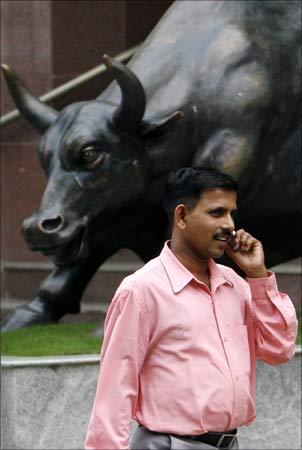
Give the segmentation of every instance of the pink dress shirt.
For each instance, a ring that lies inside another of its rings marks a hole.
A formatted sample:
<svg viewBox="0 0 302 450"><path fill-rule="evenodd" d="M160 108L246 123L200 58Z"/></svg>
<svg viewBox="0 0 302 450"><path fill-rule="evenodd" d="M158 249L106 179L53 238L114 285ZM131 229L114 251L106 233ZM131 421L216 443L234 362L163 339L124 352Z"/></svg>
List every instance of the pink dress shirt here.
<svg viewBox="0 0 302 450"><path fill-rule="evenodd" d="M285 363L294 355L297 329L297 320L294 307L287 295L278 292L274 273L270 273L268 278L244 280L228 267L217 264L211 259L209 263L211 291L181 264L166 243L159 257L152 260L135 273L125 278L117 290L107 313L105 324L105 334L101 355L101 365L96 395L85 444L85 449L128 449L132 417L152 431L188 435L201 434L210 431L223 431L251 424L255 418L255 364L257 358L273 365Z"/></svg>

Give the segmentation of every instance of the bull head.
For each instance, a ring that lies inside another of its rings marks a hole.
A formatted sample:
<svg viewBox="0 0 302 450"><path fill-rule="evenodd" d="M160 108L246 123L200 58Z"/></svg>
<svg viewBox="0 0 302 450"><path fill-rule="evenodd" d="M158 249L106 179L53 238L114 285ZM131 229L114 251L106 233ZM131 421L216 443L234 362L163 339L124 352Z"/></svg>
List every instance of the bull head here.
<svg viewBox="0 0 302 450"><path fill-rule="evenodd" d="M183 114L179 111L157 122L149 123L143 120L146 102L144 89L136 75L127 67L104 54L103 61L121 89L121 101L118 105L96 99L91 101L73 103L59 112L35 98L13 70L6 66L2 66L9 90L14 101L21 114L39 133L43 133L38 150L40 162L48 179L48 183L39 210L23 222L22 231L30 249L48 255L53 255L55 264L69 264L87 255L88 250L87 231L92 232L110 225L122 211L142 198L149 176L150 160L145 146L149 138L165 134Z"/></svg>

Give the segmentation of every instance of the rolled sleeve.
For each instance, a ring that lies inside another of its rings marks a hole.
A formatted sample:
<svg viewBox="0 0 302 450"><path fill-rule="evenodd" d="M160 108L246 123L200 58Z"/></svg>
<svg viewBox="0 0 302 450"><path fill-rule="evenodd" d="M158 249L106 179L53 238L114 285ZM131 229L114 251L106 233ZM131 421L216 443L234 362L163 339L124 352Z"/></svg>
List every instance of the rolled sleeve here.
<svg viewBox="0 0 302 450"><path fill-rule="evenodd" d="M255 320L255 334L257 358L274 365L287 362L295 354L295 342L297 334L297 320L295 308L289 297L285 294L279 292L276 280L275 273L269 272L267 278L248 278L248 282L250 287L252 298L252 303Z"/></svg>

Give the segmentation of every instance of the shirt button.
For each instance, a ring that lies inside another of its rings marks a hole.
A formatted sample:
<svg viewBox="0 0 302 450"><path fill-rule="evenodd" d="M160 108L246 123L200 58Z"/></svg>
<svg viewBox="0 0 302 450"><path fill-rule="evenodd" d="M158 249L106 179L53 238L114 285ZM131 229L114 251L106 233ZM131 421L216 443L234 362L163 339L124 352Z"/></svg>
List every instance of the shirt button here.
<svg viewBox="0 0 302 450"><path fill-rule="evenodd" d="M227 337L224 337L224 342L227 342L228 341Z"/></svg>
<svg viewBox="0 0 302 450"><path fill-rule="evenodd" d="M239 380L239 376L236 376L235 379L237 382Z"/></svg>

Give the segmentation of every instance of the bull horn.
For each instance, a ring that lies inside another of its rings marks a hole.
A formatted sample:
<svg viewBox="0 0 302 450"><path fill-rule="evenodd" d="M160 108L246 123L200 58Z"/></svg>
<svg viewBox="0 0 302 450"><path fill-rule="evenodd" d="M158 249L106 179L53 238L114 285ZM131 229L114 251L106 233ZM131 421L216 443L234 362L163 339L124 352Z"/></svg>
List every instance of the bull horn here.
<svg viewBox="0 0 302 450"><path fill-rule="evenodd" d="M107 55L103 55L103 61L109 71L111 72L121 88L122 95L122 99L120 104L116 110L113 117L113 121L118 129L133 131L139 127L145 111L146 103L145 92L143 87L136 75L126 66L115 60Z"/></svg>
<svg viewBox="0 0 302 450"><path fill-rule="evenodd" d="M9 91L17 108L21 114L38 132L43 133L51 126L58 116L58 112L42 102L31 94L31 93L18 76L15 71L8 66L3 64L1 67L6 80Z"/></svg>

